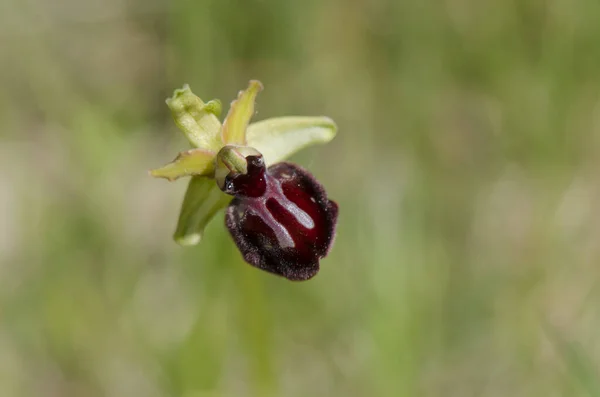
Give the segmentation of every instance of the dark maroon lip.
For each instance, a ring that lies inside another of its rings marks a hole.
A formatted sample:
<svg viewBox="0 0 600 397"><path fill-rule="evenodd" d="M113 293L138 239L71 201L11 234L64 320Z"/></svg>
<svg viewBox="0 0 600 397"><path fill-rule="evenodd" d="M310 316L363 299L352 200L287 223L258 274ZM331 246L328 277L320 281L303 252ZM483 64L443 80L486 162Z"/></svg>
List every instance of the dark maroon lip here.
<svg viewBox="0 0 600 397"><path fill-rule="evenodd" d="M227 193L235 196L226 211L226 225L246 261L256 267L292 280L308 280L319 272L319 260L327 255L334 240L338 211L338 207L336 203L328 199L324 189L309 172L294 164L285 162L276 164L266 169L261 156L247 156L248 173L231 175L226 178L223 190Z"/></svg>

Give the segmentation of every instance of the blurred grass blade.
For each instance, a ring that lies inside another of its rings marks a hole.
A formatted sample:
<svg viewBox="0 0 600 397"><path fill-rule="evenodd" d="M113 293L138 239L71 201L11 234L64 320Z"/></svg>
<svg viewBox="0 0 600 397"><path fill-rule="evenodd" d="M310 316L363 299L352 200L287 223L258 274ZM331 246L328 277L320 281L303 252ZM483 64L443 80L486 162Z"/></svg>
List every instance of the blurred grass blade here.
<svg viewBox="0 0 600 397"><path fill-rule="evenodd" d="M247 137L248 145L255 148L263 154L267 164L272 164L280 161L288 157L298 151L310 145L327 143L333 139L337 132L337 127L334 121L327 117L298 117L292 116L267 119L250 125L247 130Z"/></svg>
<svg viewBox="0 0 600 397"><path fill-rule="evenodd" d="M192 146L209 150L218 151L221 145L221 123L217 117L221 111L221 103L217 100L213 100L205 103L197 96L193 93L188 85L184 85L182 89L175 90L173 96L167 99L166 102L171 111L174 121L179 128L186 136Z"/></svg>
<svg viewBox="0 0 600 397"><path fill-rule="evenodd" d="M246 145L246 129L254 113L256 95L263 89L262 82L255 80L251 80L248 87L245 91L240 91L236 100L232 101L229 111L223 124L222 133L222 139L225 144Z"/></svg>
<svg viewBox="0 0 600 397"><path fill-rule="evenodd" d="M206 177L199 176L195 176L191 178L182 206L178 223L174 236L175 241L181 245L194 245L200 242L205 227L208 223L219 210L227 206L232 197L225 194L219 189L214 180Z"/></svg>
<svg viewBox="0 0 600 397"><path fill-rule="evenodd" d="M212 176L214 173L216 153L202 149L193 149L181 153L170 163L158 169L151 170L150 173L153 177L165 178L171 181L184 176L191 176L195 175L204 176Z"/></svg>
<svg viewBox="0 0 600 397"><path fill-rule="evenodd" d="M572 376L587 393L590 397L600 397L600 375L592 362L580 345L567 339L552 325L544 320L544 327L549 338L555 347L556 351L563 360L570 376Z"/></svg>

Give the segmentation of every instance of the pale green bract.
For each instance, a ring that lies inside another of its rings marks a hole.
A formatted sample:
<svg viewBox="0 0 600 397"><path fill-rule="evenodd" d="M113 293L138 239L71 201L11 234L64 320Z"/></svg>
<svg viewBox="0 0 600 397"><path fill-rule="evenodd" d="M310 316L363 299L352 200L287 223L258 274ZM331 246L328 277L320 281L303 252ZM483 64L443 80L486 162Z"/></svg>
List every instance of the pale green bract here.
<svg viewBox="0 0 600 397"><path fill-rule="evenodd" d="M218 152L227 144L247 145L258 150L263 156L268 166L281 161L298 151L310 145L327 143L334 138L337 132L337 126L330 118L321 116L313 117L292 116L267 119L247 125L254 113L254 101L263 84L258 81L252 80L246 90L240 92L237 99L233 101L223 125L219 122L218 117L221 111L221 104L217 99L205 103L191 91L188 85L175 91L173 96L166 101L170 109L176 125L181 129L194 149L182 152L170 163L161 168L150 171L152 176L173 180L186 176L192 176L184 198L174 238L176 242L182 245L194 245L201 241L204 228L219 210L227 206L232 197L222 193L214 179Z"/></svg>

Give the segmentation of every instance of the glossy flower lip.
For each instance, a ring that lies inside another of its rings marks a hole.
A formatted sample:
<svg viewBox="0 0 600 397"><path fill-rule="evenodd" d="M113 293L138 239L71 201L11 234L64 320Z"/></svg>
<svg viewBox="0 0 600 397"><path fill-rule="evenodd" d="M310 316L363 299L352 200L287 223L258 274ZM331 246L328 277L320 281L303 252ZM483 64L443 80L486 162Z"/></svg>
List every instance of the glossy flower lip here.
<svg viewBox="0 0 600 397"><path fill-rule="evenodd" d="M319 272L319 260L327 255L334 241L338 214L338 206L334 201L329 200L323 187L309 172L297 165L285 162L275 164L266 169L262 156L247 156L248 165L246 174L231 174L224 183L224 191L235 196L226 211L226 225L245 261L258 268L294 281L308 280Z"/></svg>

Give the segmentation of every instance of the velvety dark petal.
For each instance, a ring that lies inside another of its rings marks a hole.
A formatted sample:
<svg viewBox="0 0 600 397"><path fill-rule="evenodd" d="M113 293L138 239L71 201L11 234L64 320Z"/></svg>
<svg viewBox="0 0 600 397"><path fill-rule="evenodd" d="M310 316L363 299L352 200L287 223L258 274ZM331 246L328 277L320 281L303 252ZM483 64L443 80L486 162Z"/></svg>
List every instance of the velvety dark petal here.
<svg viewBox="0 0 600 397"><path fill-rule="evenodd" d="M311 278L319 271L319 259L325 256L333 243L338 211L337 204L328 199L324 189L309 172L296 165L289 163L281 163L271 166L266 172L255 169L238 182L233 179L231 189L237 195L226 211L226 225L247 262L259 268L292 280L306 280ZM249 178L265 182L264 195L254 196L256 189L250 187ZM246 187L251 194L244 195Z"/></svg>

